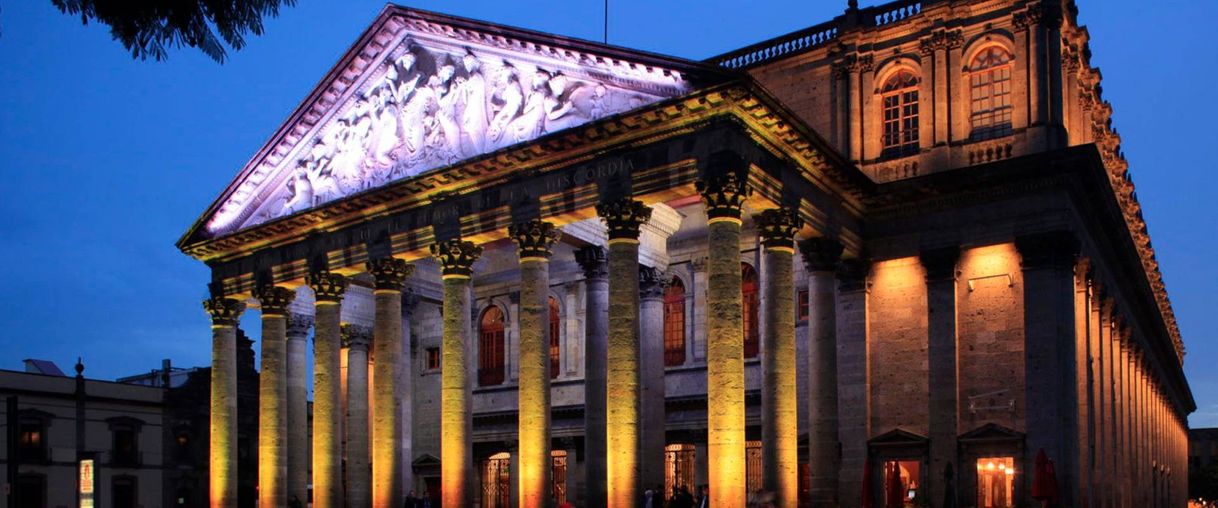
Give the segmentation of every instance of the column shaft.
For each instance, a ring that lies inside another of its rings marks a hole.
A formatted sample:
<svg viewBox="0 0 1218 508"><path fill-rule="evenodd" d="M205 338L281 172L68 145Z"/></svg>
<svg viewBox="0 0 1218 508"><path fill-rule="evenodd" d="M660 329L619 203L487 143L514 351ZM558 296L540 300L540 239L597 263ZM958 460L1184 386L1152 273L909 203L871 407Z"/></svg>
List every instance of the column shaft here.
<svg viewBox="0 0 1218 508"><path fill-rule="evenodd" d="M665 478L664 465L666 421L665 401L664 326L664 309L663 296L666 283L663 272L656 268L640 267L640 286L640 443L639 456L641 489L645 491L658 485L662 488L655 495L662 496Z"/></svg>
<svg viewBox="0 0 1218 508"><path fill-rule="evenodd" d="M346 436L346 496L348 504L351 508L365 508L371 505L371 495L369 425L368 349L370 331L365 328L352 325L343 325L342 329L347 343L347 417L344 429Z"/></svg>
<svg viewBox="0 0 1218 508"><path fill-rule="evenodd" d="M474 495L473 479L471 389L469 365L473 359L469 353L468 347L471 328L471 267L482 251L481 247L458 240L450 240L432 245L431 252L442 264L443 298L443 321L441 355L441 495L443 508L463 508L473 505Z"/></svg>
<svg viewBox="0 0 1218 508"><path fill-rule="evenodd" d="M734 508L746 506L746 442L744 350L740 248L741 221L740 212L747 191L741 176L734 172L727 172L697 183L706 204L708 219L707 343L707 398L710 504L718 508ZM742 165L742 161L734 160L730 169L734 170Z"/></svg>
<svg viewBox="0 0 1218 508"><path fill-rule="evenodd" d="M294 292L278 287L262 287L255 295L262 307L261 368L259 376L259 482L258 487L260 506L286 506L288 501L287 466L288 413L287 400L286 308L294 296Z"/></svg>
<svg viewBox="0 0 1218 508"><path fill-rule="evenodd" d="M551 496L550 487L550 349L548 301L550 248L558 238L558 230L551 224L537 219L512 225L508 232L516 241L520 258L519 343L518 435L519 442L518 465L519 506L523 508L546 508Z"/></svg>
<svg viewBox="0 0 1218 508"><path fill-rule="evenodd" d="M313 321L311 315L291 314L288 320L286 349L287 391L287 444L288 490L287 499L291 502L293 498L298 499L302 505L308 503L309 465L308 461L309 451L307 394L307 338L308 330Z"/></svg>
<svg viewBox="0 0 1218 508"><path fill-rule="evenodd" d="M928 383L931 388L929 403L930 431L930 470L927 476L931 506L942 507L947 495L946 467L952 465L954 474L962 464L955 464L957 457L958 419L958 388L956 292L956 265L960 250L955 246L923 252L920 257L926 273L928 340Z"/></svg>
<svg viewBox="0 0 1218 508"><path fill-rule="evenodd" d="M236 356L236 326L244 305L236 300L218 297L204 301L204 307L212 315L212 357L210 407L210 429L209 492L210 506L214 508L236 508L238 502L237 435L237 379Z"/></svg>
<svg viewBox="0 0 1218 508"><path fill-rule="evenodd" d="M762 284L764 312L762 407L762 442L763 482L766 490L775 493L775 505L784 508L796 508L798 504L798 411L796 367L794 261L794 236L802 225L791 209L765 210L754 219L763 243Z"/></svg>
<svg viewBox="0 0 1218 508"><path fill-rule="evenodd" d="M630 506L638 503L641 495L639 472L639 309L639 240L639 227L649 219L651 210L638 201L623 199L599 204L597 210L608 226L608 265L609 283L606 403L607 414L606 421L608 485L608 506Z"/></svg>
<svg viewBox="0 0 1218 508"><path fill-rule="evenodd" d="M341 508L345 506L343 493L342 470L341 407L341 299L347 283L344 277L326 273L310 274L307 280L315 294L314 363L313 447L313 506L320 508Z"/></svg>
<svg viewBox="0 0 1218 508"><path fill-rule="evenodd" d="M840 464L838 425L836 310L836 287L835 272L842 250L841 244L833 240L817 238L801 243L801 252L807 269L809 301L808 335L810 360L808 364L809 434L810 501L813 508L838 507L838 479Z"/></svg>
<svg viewBox="0 0 1218 508"><path fill-rule="evenodd" d="M389 257L372 260L367 263L367 269L375 278L374 300L373 365L372 418L372 507L377 508L399 508L405 499L402 482L402 431L401 410L402 396L400 371L403 348L402 341L402 291L405 280L413 271L413 267L400 259Z"/></svg>
<svg viewBox="0 0 1218 508"><path fill-rule="evenodd" d="M608 294L607 261L604 249L598 246L588 246L577 251L576 258L585 273L585 359L584 399L585 409L584 462L586 493L585 505L591 508L603 508L607 507L606 468L607 447L606 426L606 394L607 372L606 368L608 329Z"/></svg>

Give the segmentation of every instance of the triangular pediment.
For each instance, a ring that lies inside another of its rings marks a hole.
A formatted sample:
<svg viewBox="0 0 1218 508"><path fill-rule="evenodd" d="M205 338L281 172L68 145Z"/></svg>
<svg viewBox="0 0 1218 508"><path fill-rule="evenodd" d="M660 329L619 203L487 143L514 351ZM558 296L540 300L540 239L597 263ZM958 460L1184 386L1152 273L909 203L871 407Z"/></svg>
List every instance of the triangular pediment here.
<svg viewBox="0 0 1218 508"><path fill-rule="evenodd" d="M919 446L927 444L930 440L926 437L903 429L897 428L877 436L868 441L871 446Z"/></svg>
<svg viewBox="0 0 1218 508"><path fill-rule="evenodd" d="M1005 441L1023 441L1024 434L1014 430L995 423L988 423L959 436L959 440L963 442L982 442Z"/></svg>
<svg viewBox="0 0 1218 508"><path fill-rule="evenodd" d="M389 6L185 236L183 242L222 236L480 156L546 135L690 92L719 72L698 63L393 6Z"/></svg>

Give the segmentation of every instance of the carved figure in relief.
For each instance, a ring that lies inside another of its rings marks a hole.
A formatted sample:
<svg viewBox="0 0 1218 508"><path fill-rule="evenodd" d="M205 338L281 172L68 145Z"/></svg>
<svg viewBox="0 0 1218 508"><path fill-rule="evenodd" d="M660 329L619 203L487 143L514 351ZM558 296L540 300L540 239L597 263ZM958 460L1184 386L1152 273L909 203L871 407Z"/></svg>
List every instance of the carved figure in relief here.
<svg viewBox="0 0 1218 508"><path fill-rule="evenodd" d="M535 71L528 97L524 102L519 116L511 122L510 127L514 137L509 144L521 142L536 138L543 132L544 121L546 117L546 105L550 98L549 77L549 72L539 68Z"/></svg>
<svg viewBox="0 0 1218 508"><path fill-rule="evenodd" d="M550 94L546 101L545 132L555 132L581 122L586 121L589 117L587 96L591 93L583 82L571 80L559 70L549 81ZM583 104L577 104L578 100Z"/></svg>
<svg viewBox="0 0 1218 508"><path fill-rule="evenodd" d="M438 85L433 88L437 101L437 107L435 113L435 122L438 129L437 146L438 151L435 155L440 162L455 162L460 156L460 131L458 126L456 109L460 92L452 84L452 80L455 74L455 66L451 64L445 64L437 71Z"/></svg>
<svg viewBox="0 0 1218 508"><path fill-rule="evenodd" d="M460 88L462 106L461 121L461 143L463 155L474 155L484 152L488 118L486 81L481 69L481 63L468 47L462 60L467 76Z"/></svg>
<svg viewBox="0 0 1218 508"><path fill-rule="evenodd" d="M494 102L499 107L487 130L487 140L492 147L498 148L514 142L509 138L505 138L504 134L510 123L519 114L524 98L523 91L514 67L509 62L505 62L501 71L498 86L499 91Z"/></svg>
<svg viewBox="0 0 1218 508"><path fill-rule="evenodd" d="M376 106L376 119L373 125L368 155L370 163L382 165L389 165L393 163L392 151L400 144L398 125L397 106L389 86L379 87L375 96Z"/></svg>
<svg viewBox="0 0 1218 508"><path fill-rule="evenodd" d="M303 168L298 168L293 176L292 185L292 195L283 207L285 214L306 209L313 206L313 191L311 183L308 178L307 173Z"/></svg>

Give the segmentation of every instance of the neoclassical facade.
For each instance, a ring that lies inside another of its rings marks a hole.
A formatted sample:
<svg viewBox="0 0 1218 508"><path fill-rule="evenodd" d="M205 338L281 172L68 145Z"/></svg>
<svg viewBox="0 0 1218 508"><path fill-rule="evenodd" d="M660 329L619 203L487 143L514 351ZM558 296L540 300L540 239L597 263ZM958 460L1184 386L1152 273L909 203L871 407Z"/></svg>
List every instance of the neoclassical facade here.
<svg viewBox="0 0 1218 508"><path fill-rule="evenodd" d="M1088 35L1071 0L904 0L866 9L851 1L843 16L700 63L394 6L388 7L178 243L212 269L207 309L213 322L210 491L212 506L236 506L235 345L238 319L247 307L261 313L258 488L261 506L280 506L310 496L316 506L400 506L408 491L424 492L446 506L633 506L649 491L709 486L713 507L744 506L754 491L772 492L778 506L945 505L1013 508L1052 494L1064 506L1183 506L1186 493L1186 415L1196 408L1181 367L1185 352L1088 47ZM1057 489L1033 480L1052 460ZM313 394L313 431L304 426L309 386Z"/></svg>

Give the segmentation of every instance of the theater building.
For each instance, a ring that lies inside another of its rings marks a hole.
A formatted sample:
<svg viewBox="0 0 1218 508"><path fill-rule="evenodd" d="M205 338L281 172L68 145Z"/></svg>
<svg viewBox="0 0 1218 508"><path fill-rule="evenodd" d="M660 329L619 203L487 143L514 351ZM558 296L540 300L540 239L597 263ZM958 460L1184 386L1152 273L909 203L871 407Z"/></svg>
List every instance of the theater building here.
<svg viewBox="0 0 1218 508"><path fill-rule="evenodd" d="M247 307L261 314L258 470L260 506L280 506L311 495L314 506L400 506L407 491L424 491L447 506L630 506L649 488L709 485L712 507L742 507L752 491L774 492L778 506L944 506L1009 507L1030 505L1051 489L1062 506L1185 506L1188 414L1196 408L1181 368L1184 350L1117 135L1073 0L902 1L864 8L851 1L843 14L827 22L703 61L693 61L394 6L387 7L178 243L181 250L211 267L212 372L209 488L213 507L236 503L234 343L238 318ZM1053 463L1057 490L1037 480L1040 454ZM312 436L305 427L308 386L314 395Z"/></svg>

